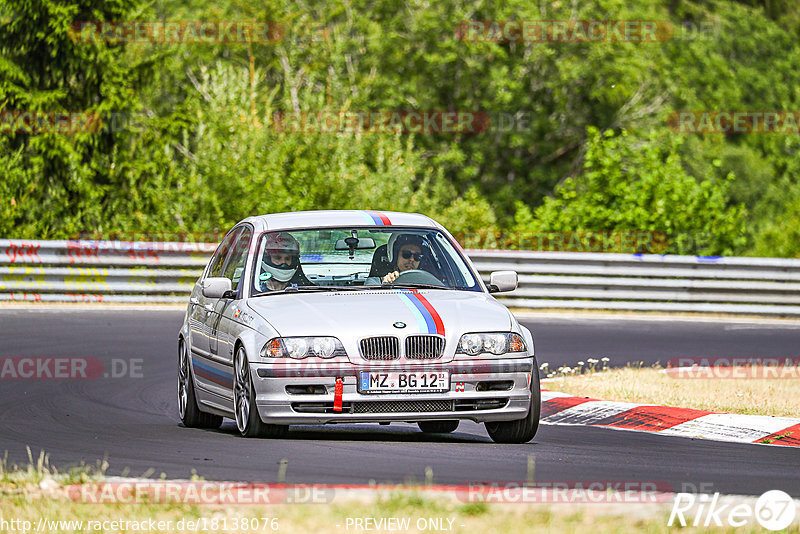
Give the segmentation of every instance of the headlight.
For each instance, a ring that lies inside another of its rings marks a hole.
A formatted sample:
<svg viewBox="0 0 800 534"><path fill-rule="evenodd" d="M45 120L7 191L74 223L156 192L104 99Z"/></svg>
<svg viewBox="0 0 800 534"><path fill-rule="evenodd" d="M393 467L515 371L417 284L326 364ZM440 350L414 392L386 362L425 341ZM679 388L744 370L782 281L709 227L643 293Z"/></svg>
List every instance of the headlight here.
<svg viewBox="0 0 800 534"><path fill-rule="evenodd" d="M312 347L313 354L323 358L329 358L333 357L337 347L338 340L331 337L319 337L317 338L313 338Z"/></svg>
<svg viewBox="0 0 800 534"><path fill-rule="evenodd" d="M282 340L288 357L295 359L300 359L305 358L308 354L309 344L306 338L287 338Z"/></svg>
<svg viewBox="0 0 800 534"><path fill-rule="evenodd" d="M507 353L526 352L527 350L525 343L522 336L516 333L471 333L462 335L456 353L468 354L473 356L482 353L488 353L499 355Z"/></svg>
<svg viewBox="0 0 800 534"><path fill-rule="evenodd" d="M464 334L461 339L457 352L461 352L472 355L476 355L483 351L483 340L481 334Z"/></svg>
<svg viewBox="0 0 800 534"><path fill-rule="evenodd" d="M507 352L507 347L508 343L505 335L501 334L484 334L483 339L483 348L485 352L487 352L498 355Z"/></svg>
<svg viewBox="0 0 800 534"><path fill-rule="evenodd" d="M303 359L307 357L319 357L328 359L337 356L346 356L346 352L341 342L336 337L285 337L283 338L274 338L265 344L260 353L262 358L282 358L286 357L294 359Z"/></svg>

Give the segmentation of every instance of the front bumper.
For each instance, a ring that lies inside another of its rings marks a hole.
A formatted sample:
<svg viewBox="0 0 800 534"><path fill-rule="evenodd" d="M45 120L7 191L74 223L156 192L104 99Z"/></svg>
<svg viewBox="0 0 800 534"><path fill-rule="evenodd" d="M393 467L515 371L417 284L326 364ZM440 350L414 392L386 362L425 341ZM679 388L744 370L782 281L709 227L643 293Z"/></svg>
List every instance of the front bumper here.
<svg viewBox="0 0 800 534"><path fill-rule="evenodd" d="M294 364L250 363L259 415L266 424L314 424L366 422L439 420L506 421L522 419L528 414L531 400L530 383L535 360L531 357L500 360L478 360L442 362L371 362L360 365L347 362L324 362L301 368ZM410 393L362 394L357 389L357 377L361 370L378 371L416 371L447 370L450 374L450 390L442 393ZM343 380L342 411L333 411L335 386L337 377ZM287 386L314 388L315 393L287 393Z"/></svg>

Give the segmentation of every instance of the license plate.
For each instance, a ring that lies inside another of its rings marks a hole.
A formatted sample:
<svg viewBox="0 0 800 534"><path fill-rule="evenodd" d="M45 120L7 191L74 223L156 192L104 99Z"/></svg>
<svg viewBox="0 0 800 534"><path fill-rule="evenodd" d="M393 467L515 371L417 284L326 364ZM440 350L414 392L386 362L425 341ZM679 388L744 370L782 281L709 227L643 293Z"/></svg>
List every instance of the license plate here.
<svg viewBox="0 0 800 534"><path fill-rule="evenodd" d="M445 392L450 390L449 371L423 372L375 372L360 371L359 392L364 394L387 393L420 393Z"/></svg>

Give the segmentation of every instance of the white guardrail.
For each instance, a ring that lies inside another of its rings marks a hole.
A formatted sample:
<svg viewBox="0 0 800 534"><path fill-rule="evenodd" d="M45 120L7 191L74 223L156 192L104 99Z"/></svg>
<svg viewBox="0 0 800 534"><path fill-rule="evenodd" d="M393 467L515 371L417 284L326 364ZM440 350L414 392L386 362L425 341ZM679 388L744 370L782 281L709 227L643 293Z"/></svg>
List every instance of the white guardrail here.
<svg viewBox="0 0 800 534"><path fill-rule="evenodd" d="M516 270L519 274L519 289L498 296L506 305L521 309L563 308L573 309L732 313L777 316L800 316L800 259L685 256L676 255L468 250L468 254L486 281L491 270ZM101 241L46 241L0 240L0 300L48 302L186 302L188 294L217 245L208 243L180 243Z"/></svg>

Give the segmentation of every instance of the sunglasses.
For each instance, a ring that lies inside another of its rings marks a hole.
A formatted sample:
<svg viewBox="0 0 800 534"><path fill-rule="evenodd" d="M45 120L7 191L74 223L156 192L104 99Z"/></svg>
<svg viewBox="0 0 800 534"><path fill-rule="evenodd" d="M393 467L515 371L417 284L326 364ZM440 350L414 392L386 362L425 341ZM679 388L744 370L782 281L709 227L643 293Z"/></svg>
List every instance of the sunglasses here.
<svg viewBox="0 0 800 534"><path fill-rule="evenodd" d="M413 257L415 261L420 262L424 257L425 256L421 253L414 253L408 250L404 250L400 253L403 259L409 259Z"/></svg>

